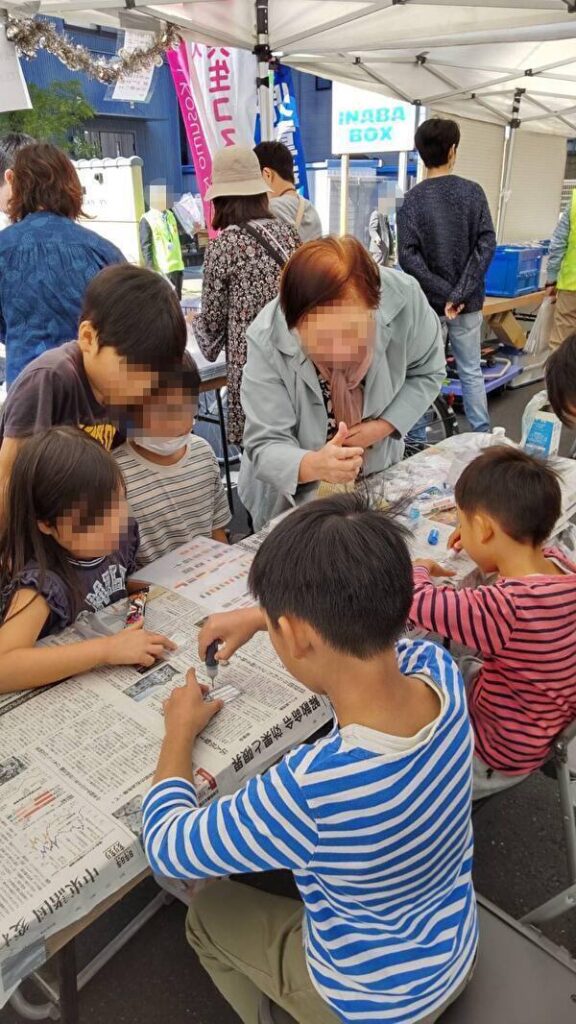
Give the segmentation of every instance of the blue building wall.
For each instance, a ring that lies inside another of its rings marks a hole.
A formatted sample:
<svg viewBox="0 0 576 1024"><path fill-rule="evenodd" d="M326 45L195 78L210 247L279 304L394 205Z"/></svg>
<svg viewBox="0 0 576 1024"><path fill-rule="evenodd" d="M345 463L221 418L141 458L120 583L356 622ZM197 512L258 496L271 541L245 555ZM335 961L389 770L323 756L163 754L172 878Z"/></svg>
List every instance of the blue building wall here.
<svg viewBox="0 0 576 1024"><path fill-rule="evenodd" d="M332 89L324 87L332 85L316 78L316 76L294 71L293 76L306 162L311 163L323 161L331 157L331 115Z"/></svg>
<svg viewBox="0 0 576 1024"><path fill-rule="evenodd" d="M182 162L182 139L177 97L173 85L170 70L166 63L155 71L152 96L149 103L114 102L107 99L108 87L81 73L69 71L58 59L45 51L39 51L38 56L30 61L21 60L27 82L44 87L55 81L80 80L86 98L96 112L96 117L87 127L95 131L134 132L136 153L144 160L143 174L145 187L151 183L165 181L171 195L179 195L184 191L196 191L196 182L192 166ZM306 161L313 164L331 158L331 84L312 75L294 71L294 84L300 119ZM93 54L111 56L117 51L118 33L107 29L90 30L67 25L54 19L59 28L64 28L73 41L87 47ZM391 154L383 171L390 176L395 177L397 164L395 155Z"/></svg>
<svg viewBox="0 0 576 1024"><path fill-rule="evenodd" d="M101 131L134 131L137 153L144 161L143 175L145 185L166 180L169 192L182 193L182 175L178 103L172 82L170 70L167 64L155 70L151 100L147 103L114 102L107 99L108 87L79 72L69 71L57 58L45 51L40 51L36 59L21 61L26 81L43 88L55 81L80 80L86 98L98 115L87 127ZM117 33L113 31L83 29L66 26L66 33L76 42L89 48L94 54L112 56L117 50ZM57 21L58 28L64 27L62 21Z"/></svg>

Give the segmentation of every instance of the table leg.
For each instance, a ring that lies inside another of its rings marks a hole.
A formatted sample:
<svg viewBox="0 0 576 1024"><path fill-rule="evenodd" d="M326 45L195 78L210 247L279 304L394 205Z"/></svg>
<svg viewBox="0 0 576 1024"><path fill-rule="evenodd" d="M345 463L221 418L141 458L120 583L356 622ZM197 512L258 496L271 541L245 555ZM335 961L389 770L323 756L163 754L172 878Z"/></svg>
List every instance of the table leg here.
<svg viewBox="0 0 576 1024"><path fill-rule="evenodd" d="M232 491L228 445L226 430L226 425L220 388L215 390L217 404L222 446L227 492L229 506L231 515L234 515L234 509Z"/></svg>
<svg viewBox="0 0 576 1024"><path fill-rule="evenodd" d="M79 1024L80 1019L79 1012L79 1000L77 980L76 952L74 939L60 950L56 957L59 987L59 997L60 1019L61 1024Z"/></svg>

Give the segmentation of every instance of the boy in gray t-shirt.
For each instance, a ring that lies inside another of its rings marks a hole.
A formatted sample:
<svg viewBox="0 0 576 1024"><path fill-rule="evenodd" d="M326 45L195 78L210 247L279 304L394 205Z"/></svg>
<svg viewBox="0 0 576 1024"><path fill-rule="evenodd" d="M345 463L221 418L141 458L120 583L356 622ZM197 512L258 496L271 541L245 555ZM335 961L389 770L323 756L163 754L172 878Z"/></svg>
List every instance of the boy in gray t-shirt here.
<svg viewBox="0 0 576 1024"><path fill-rule="evenodd" d="M317 211L310 201L300 196L296 189L292 154L286 145L280 142L260 142L254 150L259 161L263 177L270 190L269 201L272 212L280 219L296 227L302 241L305 242L320 238L323 233L321 221Z"/></svg>
<svg viewBox="0 0 576 1024"><path fill-rule="evenodd" d="M201 535L227 544L225 529L231 518L226 492L221 481L217 460L209 444L202 438L191 434L196 410L200 377L192 359L187 353L181 381L170 384L153 397L142 411L139 425L130 431L128 441L113 452L124 476L130 513L139 522L140 544L136 566L140 568Z"/></svg>

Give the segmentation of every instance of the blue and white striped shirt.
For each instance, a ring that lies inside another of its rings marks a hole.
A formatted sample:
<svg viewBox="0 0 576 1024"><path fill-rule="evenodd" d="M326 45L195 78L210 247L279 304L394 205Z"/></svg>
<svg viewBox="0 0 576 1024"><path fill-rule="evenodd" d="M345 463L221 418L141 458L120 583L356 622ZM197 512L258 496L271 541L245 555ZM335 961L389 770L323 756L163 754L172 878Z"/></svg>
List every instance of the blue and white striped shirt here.
<svg viewBox="0 0 576 1024"><path fill-rule="evenodd" d="M403 674L428 674L441 696L442 708L436 721L420 743L391 756L349 742L338 729L317 743L297 748L263 776L257 776L236 794L198 810L194 787L183 779L169 779L154 786L144 800L144 843L153 871L171 877L191 879L280 868L292 870L304 903L306 924L306 954L311 977L320 994L345 1022L411 1024L435 1012L463 982L471 968L477 945L477 916L472 880L471 767L473 745L462 680L449 654L427 641L405 641L398 645L399 664Z"/></svg>

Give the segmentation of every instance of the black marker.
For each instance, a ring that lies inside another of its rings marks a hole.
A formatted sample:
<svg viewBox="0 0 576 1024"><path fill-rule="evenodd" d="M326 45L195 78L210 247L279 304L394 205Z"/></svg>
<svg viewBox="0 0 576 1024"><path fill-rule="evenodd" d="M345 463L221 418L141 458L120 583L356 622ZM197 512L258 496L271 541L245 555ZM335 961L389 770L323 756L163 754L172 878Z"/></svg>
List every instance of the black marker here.
<svg viewBox="0 0 576 1024"><path fill-rule="evenodd" d="M206 672L211 682L211 688L214 688L215 682L218 672L219 665L216 659L216 655L218 651L218 640L214 640L207 648L205 658L205 664Z"/></svg>

